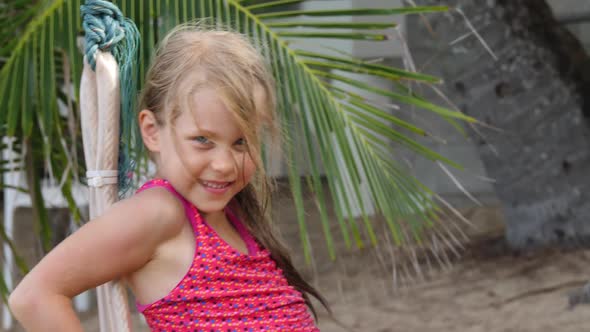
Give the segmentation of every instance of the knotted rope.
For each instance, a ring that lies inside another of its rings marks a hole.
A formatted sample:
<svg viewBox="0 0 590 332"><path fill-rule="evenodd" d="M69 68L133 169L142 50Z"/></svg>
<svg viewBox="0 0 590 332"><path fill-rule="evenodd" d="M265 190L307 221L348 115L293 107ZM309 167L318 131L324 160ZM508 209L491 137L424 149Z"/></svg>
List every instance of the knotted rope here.
<svg viewBox="0 0 590 332"><path fill-rule="evenodd" d="M134 25L122 15L121 11L113 4L107 1L97 0L89 0L86 4L81 6L81 10L83 19L83 27L85 31L85 54L92 69L95 70L96 64L95 59L96 53L99 49L104 52L112 52L117 59L117 53L125 53L123 47L119 42L123 40L126 36L125 30Z"/></svg>
<svg viewBox="0 0 590 332"><path fill-rule="evenodd" d="M135 104L137 88L137 76L136 71L137 57L140 41L139 33L133 21L125 17L117 6L109 1L99 0L87 0L85 4L80 7L83 20L83 28L85 32L85 56L92 70L96 70L96 55L98 51L111 53L115 58L119 67L121 108L120 117L120 141L118 165L118 172L119 196L123 196L131 186L131 180L128 174L132 172L134 168L133 158L141 155L143 146L137 124L135 113Z"/></svg>

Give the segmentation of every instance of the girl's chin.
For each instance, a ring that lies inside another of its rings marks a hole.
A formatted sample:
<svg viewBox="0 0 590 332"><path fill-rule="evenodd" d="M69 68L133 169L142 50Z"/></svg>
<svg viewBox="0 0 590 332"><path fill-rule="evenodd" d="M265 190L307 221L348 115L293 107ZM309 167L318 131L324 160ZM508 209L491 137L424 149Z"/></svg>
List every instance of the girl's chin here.
<svg viewBox="0 0 590 332"><path fill-rule="evenodd" d="M195 200L195 206L203 213L213 213L223 211L228 203L231 200L225 197L223 198L212 199L209 197L203 197L201 196Z"/></svg>
<svg viewBox="0 0 590 332"><path fill-rule="evenodd" d="M203 213L212 213L219 212L224 210L226 206L237 193L233 190L237 187L235 182L225 188L222 188L222 190L215 190L211 188L199 184L197 192L194 192L195 196L193 196L193 202L198 209Z"/></svg>
<svg viewBox="0 0 590 332"><path fill-rule="evenodd" d="M222 205L214 205L216 206L204 204L204 208L197 207L199 211L200 214L205 218L212 215L223 214L225 213L224 208L225 210L225 205L221 206Z"/></svg>

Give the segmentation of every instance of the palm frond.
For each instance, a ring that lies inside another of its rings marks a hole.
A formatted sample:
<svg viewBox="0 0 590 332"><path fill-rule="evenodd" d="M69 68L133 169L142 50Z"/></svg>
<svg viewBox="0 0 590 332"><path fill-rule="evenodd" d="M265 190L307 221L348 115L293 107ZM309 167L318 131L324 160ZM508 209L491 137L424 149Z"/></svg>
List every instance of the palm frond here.
<svg viewBox="0 0 590 332"><path fill-rule="evenodd" d="M360 22L359 18L369 16L419 14L445 11L446 7L369 8L316 10L297 7L308 2L301 0L226 0L152 0L142 1L120 0L115 2L123 12L135 22L142 36L139 78L143 77L157 42L170 29L179 23L212 17L217 21L249 36L257 43L267 59L278 85L279 113L286 136L284 149L291 161L288 165L288 177L296 208L304 251L307 258L312 255L307 238L307 223L303 205L304 185L308 186L317 206L330 256L335 257L328 200L332 201L337 222L346 246L365 246L367 241L375 245L378 240L372 217L380 214L387 223L391 237L397 245L419 242L423 231L432 225L429 221L436 215L437 205L432 200L433 194L416 179L408 175L395 157L393 147L405 147L426 158L459 168L460 166L422 145L412 137L428 135L427 131L372 102L372 97L386 97L401 104L437 114L442 119L458 126L458 121L476 121L464 114L433 104L419 96L408 86L413 83L428 84L441 83L436 77L369 62L323 47L308 47L310 38L328 42L342 40L368 40L378 43L387 39L396 24L389 18L383 22ZM6 59L0 71L0 124L10 136L29 137L38 129L43 130L40 150L56 169L65 167L66 162L77 163L68 152L75 144L62 129L67 120L59 111L58 100L75 106L81 69L82 56L77 49L77 38L80 28L79 1L55 1L46 2L11 2L5 7L0 7L0 15L23 27L21 34L2 28L0 39L10 46L0 49L0 55ZM390 91L359 79L358 76L388 80L396 87ZM68 68L75 94L63 93L64 68ZM67 170L64 194L71 193L71 184L77 173ZM70 209L76 210L70 194ZM72 167L80 173L84 167Z"/></svg>
<svg viewBox="0 0 590 332"><path fill-rule="evenodd" d="M82 63L82 59L77 47L77 38L80 28L80 1L9 1L0 6L0 16L7 17L0 30L0 38L3 42L0 52L0 130L3 136L16 137L17 154L27 157L23 161L27 189L16 187L11 190L24 191L30 195L36 223L35 230L44 250L51 250L52 231L47 209L42 193L43 179L47 175L66 180L62 190L75 219L79 221L79 209L75 204L71 195L71 179L81 168L76 165L67 167L76 163L72 158L72 151L79 149L79 133L74 126L67 133L63 129L71 127L71 119L63 113L73 114L75 106ZM15 250L15 246L10 245L21 272L26 272L27 267ZM19 171L14 167L0 169L0 173ZM2 233L4 242L11 244L8 234ZM70 110L65 112L61 104Z"/></svg>

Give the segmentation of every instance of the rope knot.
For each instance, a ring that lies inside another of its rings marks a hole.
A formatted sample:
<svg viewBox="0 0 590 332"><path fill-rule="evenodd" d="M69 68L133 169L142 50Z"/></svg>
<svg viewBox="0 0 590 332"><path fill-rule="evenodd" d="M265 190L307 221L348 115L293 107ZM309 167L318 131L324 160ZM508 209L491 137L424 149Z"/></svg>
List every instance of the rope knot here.
<svg viewBox="0 0 590 332"><path fill-rule="evenodd" d="M125 28L126 23L125 18L119 8L111 2L102 0L87 0L85 4L80 7L83 19L83 27L85 31L85 54L88 62L94 71L95 67L95 56L97 50L108 52L119 42L125 38Z"/></svg>

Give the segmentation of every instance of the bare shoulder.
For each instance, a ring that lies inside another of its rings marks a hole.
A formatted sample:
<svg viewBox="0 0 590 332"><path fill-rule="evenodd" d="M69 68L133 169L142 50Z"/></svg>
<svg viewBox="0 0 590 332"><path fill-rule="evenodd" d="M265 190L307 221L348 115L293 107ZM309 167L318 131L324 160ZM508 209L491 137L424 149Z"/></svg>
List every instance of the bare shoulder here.
<svg viewBox="0 0 590 332"><path fill-rule="evenodd" d="M181 230L184 223L184 208L180 200L167 190L161 187L154 187L143 191L113 206L112 214L121 214L119 213L129 214L129 219L132 220L142 226L148 226L154 231L159 231L164 240L177 234ZM122 206L115 206L118 204Z"/></svg>
<svg viewBox="0 0 590 332"><path fill-rule="evenodd" d="M160 244L177 235L182 229L184 221L184 209L181 202L174 195L164 188L154 187L141 192L114 204L99 217L88 224L96 224L92 227L116 230L118 235L124 236L130 245L142 247L146 250L154 252Z"/></svg>

